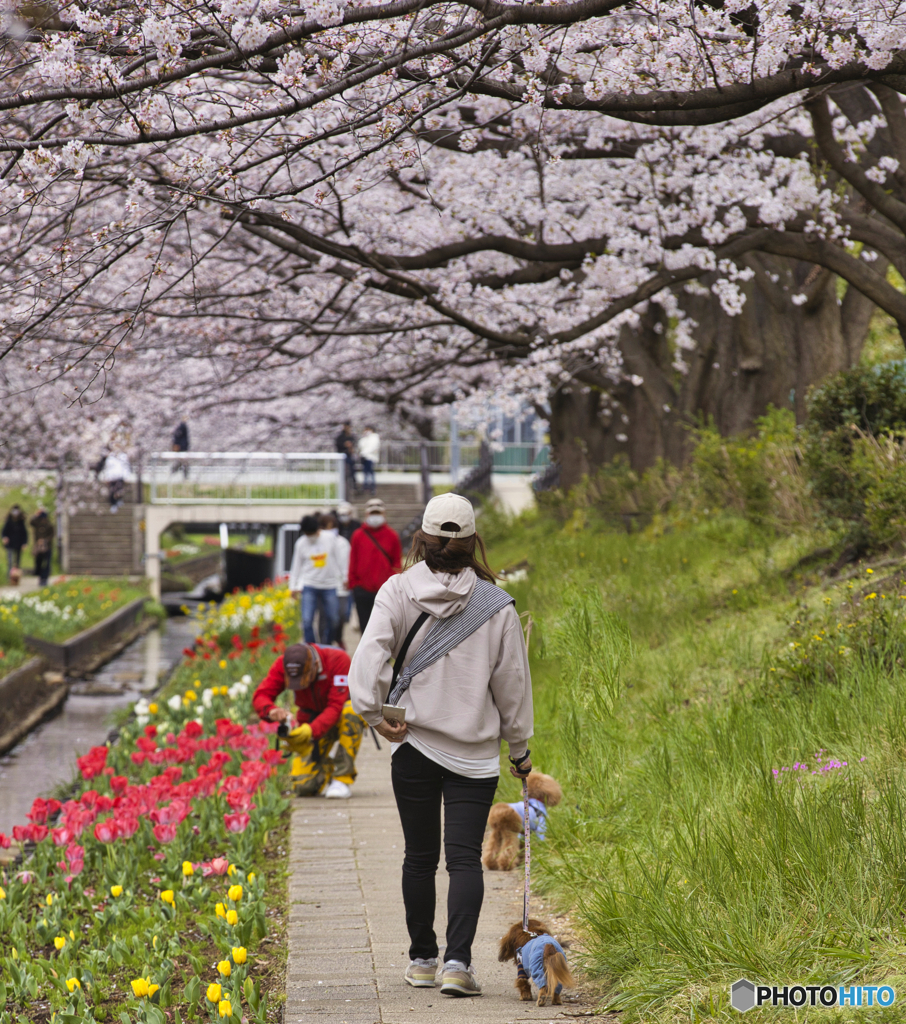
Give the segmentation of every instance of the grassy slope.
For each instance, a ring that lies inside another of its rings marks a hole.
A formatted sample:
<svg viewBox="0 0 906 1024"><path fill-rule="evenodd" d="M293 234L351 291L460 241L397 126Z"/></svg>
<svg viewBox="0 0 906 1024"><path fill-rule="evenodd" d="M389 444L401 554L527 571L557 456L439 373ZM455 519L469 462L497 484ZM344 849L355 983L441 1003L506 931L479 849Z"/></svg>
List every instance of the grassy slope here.
<svg viewBox="0 0 906 1024"><path fill-rule="evenodd" d="M529 560L529 579L512 585L519 607L535 619L531 648L537 710L533 761L562 780L567 798L553 816L550 841L540 852L540 886L577 910L589 967L634 1021L734 1020L726 985L741 975L774 983L898 980L906 1002L906 934L903 920L906 847L902 834L903 670L897 661L902 624L880 646L896 648L886 662L852 660L837 678L802 685L783 671L790 629L811 630L809 616L826 617L830 630L862 588L808 586L787 570L817 544L814 536L769 541L740 521L722 518L661 537L631 536L588 529L571 534L535 518L495 535L491 560L498 568ZM776 781L771 769L811 761L821 749L849 767ZM798 1011L797 1020L854 1020L858 1012ZM867 1012L866 1020L906 1020L899 1005ZM769 1011L752 1011L746 1020L767 1020ZM621 620L629 628L631 651L621 637ZM516 798L511 779L502 785L506 798Z"/></svg>

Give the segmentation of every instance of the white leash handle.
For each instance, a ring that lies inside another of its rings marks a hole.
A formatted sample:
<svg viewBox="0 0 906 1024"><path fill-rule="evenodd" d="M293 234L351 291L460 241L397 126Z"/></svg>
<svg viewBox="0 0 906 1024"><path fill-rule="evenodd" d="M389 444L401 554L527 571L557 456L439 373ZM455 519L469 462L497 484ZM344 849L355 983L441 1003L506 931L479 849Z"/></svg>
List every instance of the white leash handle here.
<svg viewBox="0 0 906 1024"><path fill-rule="evenodd" d="M527 779L523 779L523 806L524 828L524 845L525 867L523 926L524 931L529 932L529 911L530 889L531 856L530 841L530 810L527 783Z"/></svg>

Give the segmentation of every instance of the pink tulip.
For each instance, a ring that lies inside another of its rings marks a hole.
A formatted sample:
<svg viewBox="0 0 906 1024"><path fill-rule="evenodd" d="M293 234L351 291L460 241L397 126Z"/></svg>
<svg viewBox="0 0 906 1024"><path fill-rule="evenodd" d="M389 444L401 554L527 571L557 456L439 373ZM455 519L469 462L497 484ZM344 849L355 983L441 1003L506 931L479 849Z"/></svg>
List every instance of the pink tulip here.
<svg viewBox="0 0 906 1024"><path fill-rule="evenodd" d="M128 816L116 819L116 825L119 836L126 838L130 838L137 832L140 823L137 817L132 816Z"/></svg>
<svg viewBox="0 0 906 1024"><path fill-rule="evenodd" d="M227 830L232 833L241 833L245 831L250 822L250 814L243 812L230 814L224 813L224 820Z"/></svg>
<svg viewBox="0 0 906 1024"><path fill-rule="evenodd" d="M71 842L74 837L72 830L67 827L59 827L51 830L51 837L55 846L64 846Z"/></svg>

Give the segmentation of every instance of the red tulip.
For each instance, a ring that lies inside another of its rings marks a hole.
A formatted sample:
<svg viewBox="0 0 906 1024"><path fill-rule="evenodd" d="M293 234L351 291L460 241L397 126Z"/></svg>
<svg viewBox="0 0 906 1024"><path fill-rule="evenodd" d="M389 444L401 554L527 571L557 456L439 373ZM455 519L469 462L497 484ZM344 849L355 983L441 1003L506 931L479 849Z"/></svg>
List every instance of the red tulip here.
<svg viewBox="0 0 906 1024"><path fill-rule="evenodd" d="M245 831L250 822L250 814L243 812L229 814L231 813L224 813L224 820L227 831L234 833L241 833Z"/></svg>
<svg viewBox="0 0 906 1024"><path fill-rule="evenodd" d="M0 848L5 849L10 848L11 844L11 840L8 836L3 833L0 833Z"/></svg>
<svg viewBox="0 0 906 1024"><path fill-rule="evenodd" d="M128 778L125 776L114 776L110 778L110 787L113 792L119 794L123 792L128 787Z"/></svg>
<svg viewBox="0 0 906 1024"><path fill-rule="evenodd" d="M94 830L94 834L97 839L105 844L114 841L117 837L117 828L115 820L110 818L96 824Z"/></svg>
<svg viewBox="0 0 906 1024"><path fill-rule="evenodd" d="M174 824L157 824L152 830L157 841L163 844L170 843L175 839L178 825Z"/></svg>
<svg viewBox="0 0 906 1024"><path fill-rule="evenodd" d="M55 846L64 846L70 843L74 837L72 830L66 826L57 828L51 830L51 837Z"/></svg>

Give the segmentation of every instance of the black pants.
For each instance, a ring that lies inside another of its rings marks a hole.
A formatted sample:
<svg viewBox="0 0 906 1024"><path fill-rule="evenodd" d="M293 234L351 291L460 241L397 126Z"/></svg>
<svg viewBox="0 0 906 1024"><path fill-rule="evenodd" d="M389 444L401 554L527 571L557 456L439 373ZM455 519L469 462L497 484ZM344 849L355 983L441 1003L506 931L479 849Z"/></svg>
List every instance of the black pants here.
<svg viewBox="0 0 906 1024"><path fill-rule="evenodd" d="M376 597L376 593L372 592L360 587L353 587L353 595L359 621L360 631L364 633L372 612Z"/></svg>
<svg viewBox="0 0 906 1024"><path fill-rule="evenodd" d="M441 852L441 802L444 808L444 849L449 882L445 961L459 960L468 966L484 893L481 859L481 846L490 808L494 799L498 777L476 779L464 777L449 771L406 743L392 757L392 781L405 839L402 885L407 927L411 941L409 959L437 957L438 947L434 924L436 905L435 879Z"/></svg>
<svg viewBox="0 0 906 1024"><path fill-rule="evenodd" d="M41 585L47 585L50 572L52 551L50 550L44 552L35 552L34 556L35 566L35 573L39 578Z"/></svg>

